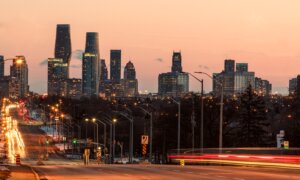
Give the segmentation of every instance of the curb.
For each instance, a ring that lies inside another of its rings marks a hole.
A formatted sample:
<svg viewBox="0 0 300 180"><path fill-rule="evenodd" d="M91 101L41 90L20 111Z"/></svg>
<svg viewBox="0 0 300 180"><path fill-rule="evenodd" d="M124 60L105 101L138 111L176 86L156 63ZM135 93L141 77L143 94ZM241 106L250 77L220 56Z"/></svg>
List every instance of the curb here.
<svg viewBox="0 0 300 180"><path fill-rule="evenodd" d="M43 175L37 172L33 167L29 166L33 173L34 173L36 180L49 180L44 176L46 175Z"/></svg>
<svg viewBox="0 0 300 180"><path fill-rule="evenodd" d="M40 178L36 171L30 166L26 165L24 165L30 168L34 175L36 180L40 180Z"/></svg>

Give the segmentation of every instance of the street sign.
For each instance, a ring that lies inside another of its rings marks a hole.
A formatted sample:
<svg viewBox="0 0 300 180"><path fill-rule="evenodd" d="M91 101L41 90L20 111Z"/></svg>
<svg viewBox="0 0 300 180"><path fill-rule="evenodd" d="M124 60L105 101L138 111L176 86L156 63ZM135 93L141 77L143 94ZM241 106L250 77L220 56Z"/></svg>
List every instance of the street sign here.
<svg viewBox="0 0 300 180"><path fill-rule="evenodd" d="M180 160L180 166L183 167L185 166L185 161L184 160Z"/></svg>
<svg viewBox="0 0 300 180"><path fill-rule="evenodd" d="M143 144L147 145L149 141L149 137L146 135L142 135L141 138L141 144Z"/></svg>

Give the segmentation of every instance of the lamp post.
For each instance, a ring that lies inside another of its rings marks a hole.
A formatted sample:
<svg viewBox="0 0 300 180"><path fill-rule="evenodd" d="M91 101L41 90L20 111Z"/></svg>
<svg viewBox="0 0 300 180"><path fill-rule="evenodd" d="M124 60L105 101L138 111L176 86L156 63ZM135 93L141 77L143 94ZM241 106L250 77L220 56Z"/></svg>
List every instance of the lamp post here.
<svg viewBox="0 0 300 180"><path fill-rule="evenodd" d="M124 117L130 122L130 131L129 146L129 163L133 163L133 117L128 115L128 114L118 111L115 111L115 112Z"/></svg>
<svg viewBox="0 0 300 180"><path fill-rule="evenodd" d="M180 101L176 101L174 98L170 97L170 99L178 105L178 130L177 135L178 133L177 140L177 154L180 154L180 135L181 131L180 133L181 129L181 105Z"/></svg>
<svg viewBox="0 0 300 180"><path fill-rule="evenodd" d="M88 118L85 118L85 123L86 121L85 125L86 129L85 133L86 145L87 143L87 125L89 124L87 124L89 120Z"/></svg>
<svg viewBox="0 0 300 180"><path fill-rule="evenodd" d="M200 125L201 123L200 138L200 144L201 152L203 155L204 141L204 90L203 92L204 87L204 83L203 79L201 80L192 74L191 73L187 73L190 75L199 82L201 83L201 120Z"/></svg>
<svg viewBox="0 0 300 180"><path fill-rule="evenodd" d="M106 124L102 121L97 119L97 122L101 123L104 127L104 141L103 139L104 149L106 146Z"/></svg>
<svg viewBox="0 0 300 180"><path fill-rule="evenodd" d="M223 104L224 98L224 92L223 92L224 90L223 83L215 79L211 76L208 74L204 72L194 72L196 73L203 74L207 76L217 83L221 86L221 94L220 111L220 119L219 136L219 151L220 155L222 153L223 139L223 108L224 102Z"/></svg>
<svg viewBox="0 0 300 180"><path fill-rule="evenodd" d="M108 147L110 147L109 151L110 157L109 155L110 163L111 164L113 163L112 150L113 152L112 148L113 144L112 146L113 142L113 139L112 141L113 137L113 130L112 125L113 127L113 121L112 123L111 118L108 118L104 117L106 121L106 123L107 121L110 127L110 146Z"/></svg>
<svg viewBox="0 0 300 180"><path fill-rule="evenodd" d="M115 142L116 144L115 135L115 128L117 121L117 120L115 117L112 121L113 129L113 146L112 153L113 151L112 158L112 159L114 163L115 153Z"/></svg>
<svg viewBox="0 0 300 180"><path fill-rule="evenodd" d="M97 150L98 148L99 142L98 133L99 135L98 130L98 125L96 121L96 118L93 118L92 121L96 126L96 130L97 128L96 132L97 134L96 135L97 141L96 139L97 143Z"/></svg>

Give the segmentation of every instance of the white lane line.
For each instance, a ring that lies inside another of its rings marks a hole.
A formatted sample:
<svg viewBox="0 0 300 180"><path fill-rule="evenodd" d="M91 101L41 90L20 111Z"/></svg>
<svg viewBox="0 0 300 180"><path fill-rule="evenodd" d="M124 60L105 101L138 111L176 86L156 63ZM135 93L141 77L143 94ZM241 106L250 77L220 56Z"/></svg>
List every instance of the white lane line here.
<svg viewBox="0 0 300 180"><path fill-rule="evenodd" d="M193 174L193 172L186 172L189 174Z"/></svg>

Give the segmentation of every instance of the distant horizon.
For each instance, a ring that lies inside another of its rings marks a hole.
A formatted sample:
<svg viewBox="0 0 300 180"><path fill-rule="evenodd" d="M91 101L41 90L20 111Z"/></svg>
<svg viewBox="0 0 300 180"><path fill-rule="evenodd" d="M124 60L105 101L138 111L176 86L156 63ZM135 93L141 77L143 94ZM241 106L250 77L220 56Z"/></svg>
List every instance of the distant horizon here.
<svg viewBox="0 0 300 180"><path fill-rule="evenodd" d="M249 71L255 72L256 76L270 81L273 86L273 93L288 94L288 80L300 74L299 68L300 64L300 17L298 13L299 1L292 0L287 3L277 0L273 0L241 2L236 0L218 0L206 1L192 0L188 2L179 0L154 0L150 2L143 2L136 0L129 0L125 2L110 0L92 0L87 4L79 0L70 2L57 0L47 1L29 0L25 1L13 0L0 2L2 9L0 13L2 18L0 22L0 54L6 58L10 58L20 54L25 56L29 67L29 80L30 90L40 93L46 92L47 86L47 68L45 60L54 56L54 47L56 24L70 24L71 30L72 53L70 77L81 78L81 67L80 54L85 46L85 32L99 32L100 59L105 59L109 72L109 49L122 49L122 68L130 59L135 66L139 83L139 90L147 90L151 92L157 92L158 80L159 73L170 72L172 52L181 50L182 55L183 71L192 72L201 70L210 74L222 71L225 59L233 59L240 63L249 63ZM206 92L212 90L211 80L200 75L196 76L204 79ZM200 91L198 82L190 78L190 91ZM6 76L8 73L10 61L6 65ZM12 8L15 13L10 13Z"/></svg>

